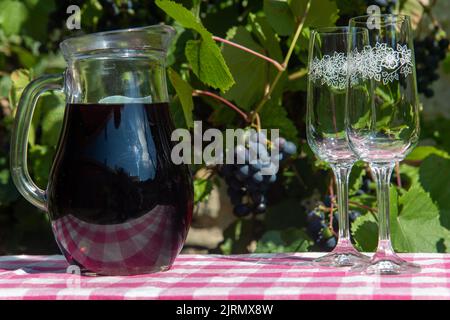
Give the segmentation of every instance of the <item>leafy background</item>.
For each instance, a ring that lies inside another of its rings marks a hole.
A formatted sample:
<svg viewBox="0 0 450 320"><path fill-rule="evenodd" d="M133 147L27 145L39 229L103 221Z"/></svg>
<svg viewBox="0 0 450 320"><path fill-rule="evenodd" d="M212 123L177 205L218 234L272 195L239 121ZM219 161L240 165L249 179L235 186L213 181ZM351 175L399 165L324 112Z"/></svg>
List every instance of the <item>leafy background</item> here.
<svg viewBox="0 0 450 320"><path fill-rule="evenodd" d="M53 239L47 215L28 204L17 192L10 178L8 154L11 128L19 97L24 87L33 79L44 73L63 72L65 63L58 50L58 43L68 37L99 31L148 25L164 22L176 27L177 35L168 59L172 112L177 126L191 128L193 120L203 120L204 127L229 128L243 127L247 125L236 113L210 97L200 95L193 97L194 90L207 90L230 100L245 112L258 111L264 128L280 128L282 135L297 144L299 154L285 165L269 193L269 210L264 216L230 220L223 229L220 242L208 251L226 253L303 251L320 249L307 232L306 214L318 205L326 214L328 209L324 204L333 182L329 168L314 157L306 142L304 125L305 109L306 60L310 28L320 26L345 25L350 16L363 14L370 0L314 0L304 21L303 17L307 6L307 0L266 0L262 1L212 0L183 0L178 2L137 0L130 1L114 0L63 1L49 0L0 0L0 254L35 253L52 253L58 250ZM422 97L422 131L420 144L400 166L398 174L402 183L400 187L394 174L391 191L392 235L395 249L399 251L450 252L450 120L445 116L449 112L435 107L431 113L427 109L429 100ZM41 98L35 112L29 139L29 165L32 176L39 186L45 187L59 135L64 108L64 97L57 93L48 93ZM351 207L362 214L352 225L352 234L358 248L367 251L375 250L377 236L377 224L374 185L371 181L368 192L359 192L364 178L371 180L365 164L359 164L353 170L351 180ZM417 38L425 36L436 22L434 6L438 1L423 1L425 8L416 0L397 1L395 9L412 15ZM290 48L298 25L305 22L298 41L292 45L293 51L286 71L280 74L269 100L266 92L279 73L272 64L231 46L219 44L212 39L212 35L228 39L282 62ZM208 205L212 191L223 188L223 183L210 168L200 165L195 167L195 198L197 207ZM64 24L68 16L65 9L73 3L81 7L81 30L68 31ZM450 55L441 64L441 73L450 72ZM442 87L450 85L444 76L436 82ZM447 21L440 21L445 28Z"/></svg>

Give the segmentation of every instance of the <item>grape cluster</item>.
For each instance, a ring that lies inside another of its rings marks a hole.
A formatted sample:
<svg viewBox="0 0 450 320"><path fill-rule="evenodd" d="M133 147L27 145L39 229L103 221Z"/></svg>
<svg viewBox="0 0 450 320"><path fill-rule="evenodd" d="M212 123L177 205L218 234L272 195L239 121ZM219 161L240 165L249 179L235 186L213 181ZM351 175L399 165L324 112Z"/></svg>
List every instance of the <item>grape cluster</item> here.
<svg viewBox="0 0 450 320"><path fill-rule="evenodd" d="M329 214L320 209L320 207L316 208L307 214L307 229L309 234L319 248L324 251L331 251L335 247L337 242L337 238L335 235L338 231L339 219L339 215L336 210L333 214L333 220L332 224L333 230L330 229ZM360 212L351 210L349 213L349 220L351 224L360 216Z"/></svg>
<svg viewBox="0 0 450 320"><path fill-rule="evenodd" d="M437 72L439 64L446 56L449 45L449 40L446 38L436 39L437 29L432 34L419 41L415 41L414 47L415 51L415 55L417 76L418 91L427 97L431 97L434 95L434 91L429 87L433 82L439 79L439 76Z"/></svg>
<svg viewBox="0 0 450 320"><path fill-rule="evenodd" d="M244 217L252 214L262 214L266 212L267 204L267 199L266 194L271 184L276 181L278 168L272 160L268 150L278 148L278 164L282 161L295 154L297 150L295 144L283 138L277 138L271 143L262 132L250 134L246 142L237 146L234 152L234 156L235 160L234 164L225 164L221 166L219 173L224 179L228 186L227 192L232 204L234 208L233 212L236 217ZM263 168L274 172L269 175L262 172Z"/></svg>

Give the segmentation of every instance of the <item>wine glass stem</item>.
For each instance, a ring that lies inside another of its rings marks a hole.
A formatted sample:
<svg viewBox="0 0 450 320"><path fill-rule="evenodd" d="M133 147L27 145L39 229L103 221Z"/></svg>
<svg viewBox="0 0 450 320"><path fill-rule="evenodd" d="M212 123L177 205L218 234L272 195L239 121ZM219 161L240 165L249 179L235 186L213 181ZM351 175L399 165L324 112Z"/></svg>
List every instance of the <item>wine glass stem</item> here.
<svg viewBox="0 0 450 320"><path fill-rule="evenodd" d="M390 236L390 223L389 219L390 211L390 203L389 199L390 193L389 189L390 179L395 163L389 163L372 163L370 167L376 182L377 188L378 215L379 229L379 238L377 252L386 254L393 253Z"/></svg>
<svg viewBox="0 0 450 320"><path fill-rule="evenodd" d="M353 163L337 163L335 164L331 164L336 180L337 188L337 202L339 218L339 223L338 244L350 244L350 233L348 213L348 181L351 170Z"/></svg>

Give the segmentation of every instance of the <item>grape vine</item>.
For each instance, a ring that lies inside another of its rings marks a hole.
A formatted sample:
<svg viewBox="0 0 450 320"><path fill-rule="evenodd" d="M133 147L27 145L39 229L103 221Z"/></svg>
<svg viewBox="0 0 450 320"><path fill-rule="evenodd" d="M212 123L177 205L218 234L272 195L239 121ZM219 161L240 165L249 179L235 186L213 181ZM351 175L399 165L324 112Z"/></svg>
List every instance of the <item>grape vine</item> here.
<svg viewBox="0 0 450 320"><path fill-rule="evenodd" d="M272 152L275 147L278 151L276 161L278 164L296 153L297 149L294 143L282 138L278 138L272 142L268 140L264 133L250 130L245 143L237 146L234 152L235 164L225 164L221 166L219 173L225 180L228 186L227 192L234 207L233 213L238 217L244 217L252 214L261 214L266 212L267 206L267 192L269 188L277 179L277 174L279 167L272 159L268 151ZM272 169L272 175L265 175L261 172L265 168Z"/></svg>

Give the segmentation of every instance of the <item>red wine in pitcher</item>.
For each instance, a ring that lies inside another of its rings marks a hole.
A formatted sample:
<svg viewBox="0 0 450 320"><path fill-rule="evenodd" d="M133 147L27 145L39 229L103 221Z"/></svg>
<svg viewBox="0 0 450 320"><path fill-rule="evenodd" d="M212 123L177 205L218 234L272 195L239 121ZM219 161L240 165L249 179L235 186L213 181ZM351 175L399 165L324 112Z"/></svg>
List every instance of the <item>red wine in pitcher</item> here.
<svg viewBox="0 0 450 320"><path fill-rule="evenodd" d="M66 109L63 130L50 176L47 192L49 211L56 240L69 262L94 273L113 275L145 273L168 269L182 247L191 221L193 202L191 175L186 166L173 164L170 157L173 144L170 139L174 127L167 103L142 104L138 103L121 104L69 104Z"/></svg>

